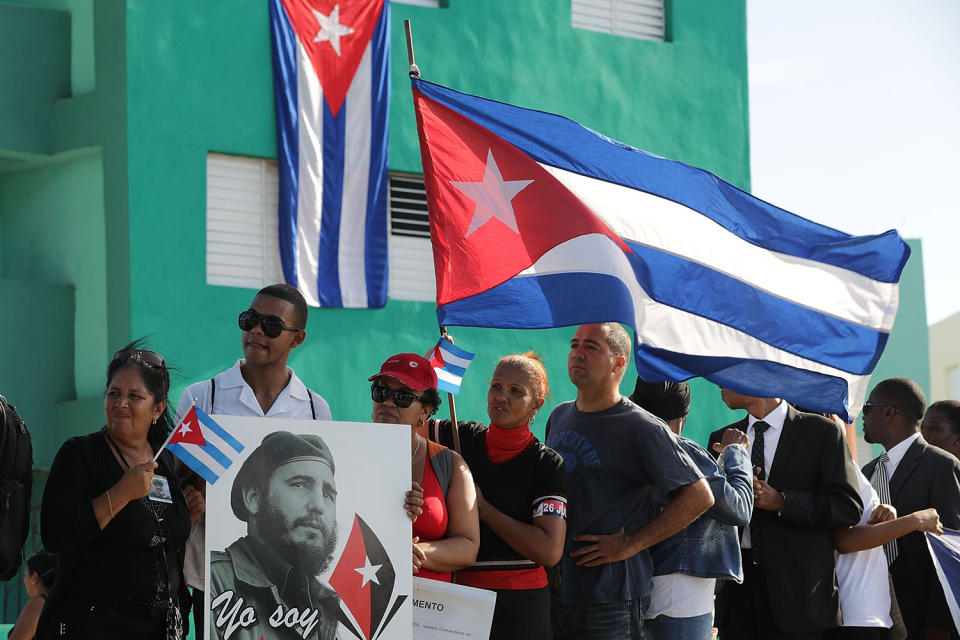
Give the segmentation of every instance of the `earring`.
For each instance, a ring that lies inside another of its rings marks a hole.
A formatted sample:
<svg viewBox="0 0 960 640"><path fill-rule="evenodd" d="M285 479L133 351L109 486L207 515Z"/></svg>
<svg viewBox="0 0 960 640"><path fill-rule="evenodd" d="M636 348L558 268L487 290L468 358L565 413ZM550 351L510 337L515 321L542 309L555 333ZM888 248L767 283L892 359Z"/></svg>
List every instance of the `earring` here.
<svg viewBox="0 0 960 640"><path fill-rule="evenodd" d="M536 414L535 412L530 418L529 421L530 424L532 424L535 422Z"/></svg>

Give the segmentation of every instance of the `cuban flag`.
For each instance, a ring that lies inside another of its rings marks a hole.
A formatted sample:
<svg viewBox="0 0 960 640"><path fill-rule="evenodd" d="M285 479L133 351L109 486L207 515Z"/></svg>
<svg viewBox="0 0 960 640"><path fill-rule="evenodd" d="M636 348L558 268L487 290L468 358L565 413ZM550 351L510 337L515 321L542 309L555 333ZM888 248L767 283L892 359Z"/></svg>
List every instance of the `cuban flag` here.
<svg viewBox="0 0 960 640"><path fill-rule="evenodd" d="M244 447L239 441L200 409L193 406L167 440L166 447L209 484L214 484L230 465L237 460Z"/></svg>
<svg viewBox="0 0 960 640"><path fill-rule="evenodd" d="M425 359L430 361L438 378L438 389L455 395L459 393L465 371L476 355L458 347L445 338L441 338L439 342L426 354Z"/></svg>
<svg viewBox="0 0 960 640"><path fill-rule="evenodd" d="M933 563L942 586L951 615L956 629L960 631L960 531L944 528L942 537L926 532L925 536Z"/></svg>
<svg viewBox="0 0 960 640"><path fill-rule="evenodd" d="M279 165L279 244L285 281L299 289L309 305L328 307L383 307L387 299L387 234L389 67L389 4L384 0L270 0Z"/></svg>
<svg viewBox="0 0 960 640"><path fill-rule="evenodd" d="M637 372L643 379L679 381L698 376L747 395L784 398L815 410L835 413L849 422L862 405L869 376L883 350L896 315L899 278L910 250L895 231L857 238L801 218L758 199L707 172L618 143L565 118L464 94L413 78L413 91L430 214L437 287L438 320L441 325L517 328L547 328L605 321L622 322L635 330Z"/></svg>

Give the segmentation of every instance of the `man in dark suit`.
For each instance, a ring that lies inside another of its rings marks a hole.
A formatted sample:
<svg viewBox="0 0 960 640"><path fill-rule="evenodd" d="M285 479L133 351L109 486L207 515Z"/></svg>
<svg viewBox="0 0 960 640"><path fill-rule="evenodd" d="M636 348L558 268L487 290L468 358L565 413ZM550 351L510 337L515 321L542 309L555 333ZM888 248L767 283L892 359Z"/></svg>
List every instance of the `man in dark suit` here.
<svg viewBox="0 0 960 640"><path fill-rule="evenodd" d="M825 417L798 412L780 399L748 396L721 388L721 399L732 409L746 409L747 417L710 434L710 449L721 440L726 428L734 428L747 433L754 474L755 503L750 525L741 531L744 583L725 581L717 599L716 620L722 640L819 639L824 631L841 623L834 567L833 528L857 525L862 511L853 462L839 426Z"/></svg>
<svg viewBox="0 0 960 640"><path fill-rule="evenodd" d="M928 444L918 432L927 402L923 390L913 381L902 377L881 381L871 392L863 409L864 436L867 442L878 443L884 447L884 453L864 466L863 473L872 483L884 501L883 491L877 484L886 480L888 485L889 502L902 514L932 507L938 511L943 526L954 529L960 528L960 462L954 456ZM936 574L922 533L916 532L900 538L886 548L891 573L901 612L910 638L927 640L957 637L941 586Z"/></svg>

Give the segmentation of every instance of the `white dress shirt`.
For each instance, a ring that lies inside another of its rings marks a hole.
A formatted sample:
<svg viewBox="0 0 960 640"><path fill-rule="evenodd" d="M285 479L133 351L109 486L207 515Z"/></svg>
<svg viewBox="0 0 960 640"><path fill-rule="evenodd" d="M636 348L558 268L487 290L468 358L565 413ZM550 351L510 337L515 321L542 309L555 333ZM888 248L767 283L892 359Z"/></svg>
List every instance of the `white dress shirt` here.
<svg viewBox="0 0 960 640"><path fill-rule="evenodd" d="M765 478L769 479L770 470L774 459L786 416L788 407L787 403L781 400L775 408L761 419L770 426L764 432L764 468ZM746 433L748 438L748 451L752 460L753 447L756 435L755 423L761 420L748 413L748 424ZM752 548L749 527L743 527L741 548Z"/></svg>
<svg viewBox="0 0 960 640"><path fill-rule="evenodd" d="M910 447L920 436L920 432L917 432L902 441L887 451L889 459L885 464L886 468L888 482L891 480L905 454Z"/></svg>
<svg viewBox="0 0 960 640"><path fill-rule="evenodd" d="M291 368L286 367L291 379L265 414L252 389L243 378L239 367L246 361L240 358L233 367L215 376L214 381L216 389L211 407L211 383L209 379L190 385L183 391L177 409L177 423L191 409L195 398L200 409L209 414L286 418L291 419L312 419L310 400L312 396L316 420L331 420L331 414L328 403L317 393L309 391ZM205 590L204 544L205 540L205 518L199 518L192 526L185 550L184 569L184 580L189 587Z"/></svg>

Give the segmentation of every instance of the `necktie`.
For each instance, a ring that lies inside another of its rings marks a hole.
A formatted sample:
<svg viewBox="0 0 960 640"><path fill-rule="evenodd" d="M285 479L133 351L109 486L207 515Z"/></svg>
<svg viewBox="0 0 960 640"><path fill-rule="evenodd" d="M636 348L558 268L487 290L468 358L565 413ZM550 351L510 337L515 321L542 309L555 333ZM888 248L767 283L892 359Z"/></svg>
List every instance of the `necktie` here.
<svg viewBox="0 0 960 640"><path fill-rule="evenodd" d="M880 455L871 480L871 484L876 491L879 499L882 504L891 505L891 500L888 475L887 474L886 464L889 460L889 455L885 452ZM898 549L897 540L895 539L883 546L889 567L898 556Z"/></svg>
<svg viewBox="0 0 960 640"><path fill-rule="evenodd" d="M757 477L762 480L766 480L764 448L764 432L771 426L763 421L758 421L754 423L755 437L752 447L751 458L752 467L759 470ZM763 556L761 535L759 523L756 518L751 518L750 531L750 537L752 549L752 555L754 564L763 565Z"/></svg>

